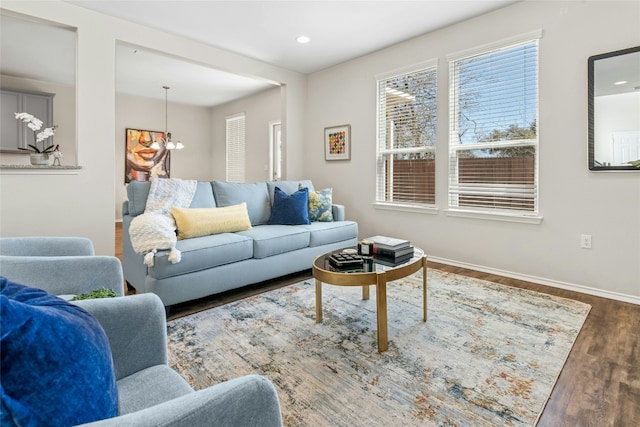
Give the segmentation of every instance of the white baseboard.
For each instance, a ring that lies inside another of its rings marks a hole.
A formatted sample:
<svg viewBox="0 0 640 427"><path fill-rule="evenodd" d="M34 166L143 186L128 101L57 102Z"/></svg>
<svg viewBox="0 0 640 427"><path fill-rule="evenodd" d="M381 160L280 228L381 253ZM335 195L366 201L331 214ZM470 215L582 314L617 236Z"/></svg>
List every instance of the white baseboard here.
<svg viewBox="0 0 640 427"><path fill-rule="evenodd" d="M562 289L615 300L640 305L640 297L608 291L565 282L517 273L478 265L441 258L428 256L429 261L455 266L483 272L544 285Z"/></svg>

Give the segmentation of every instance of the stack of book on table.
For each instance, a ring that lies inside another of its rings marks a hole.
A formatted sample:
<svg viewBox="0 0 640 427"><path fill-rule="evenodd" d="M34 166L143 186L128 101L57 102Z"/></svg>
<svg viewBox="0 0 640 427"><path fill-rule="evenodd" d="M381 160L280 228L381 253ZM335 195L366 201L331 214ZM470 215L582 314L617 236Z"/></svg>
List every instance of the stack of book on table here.
<svg viewBox="0 0 640 427"><path fill-rule="evenodd" d="M380 261L394 265L403 263L411 259L414 253L414 247L411 245L409 240L395 238L383 236L375 236L364 239L373 242L373 253L377 261Z"/></svg>

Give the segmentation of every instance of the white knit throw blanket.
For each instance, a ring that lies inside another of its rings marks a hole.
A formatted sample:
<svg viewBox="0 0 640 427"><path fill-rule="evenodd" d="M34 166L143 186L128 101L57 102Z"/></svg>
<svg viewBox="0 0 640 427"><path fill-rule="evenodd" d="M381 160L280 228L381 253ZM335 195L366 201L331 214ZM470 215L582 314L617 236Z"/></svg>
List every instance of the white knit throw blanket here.
<svg viewBox="0 0 640 427"><path fill-rule="evenodd" d="M168 260L175 264L181 260L181 252L176 248L177 240L175 223L171 213L171 207L187 208L191 203L197 187L197 181L191 180L157 178L152 180L146 206L145 212L132 220L129 230L132 245L135 252L144 255L144 264L150 267L154 266L154 256L158 249L170 249Z"/></svg>

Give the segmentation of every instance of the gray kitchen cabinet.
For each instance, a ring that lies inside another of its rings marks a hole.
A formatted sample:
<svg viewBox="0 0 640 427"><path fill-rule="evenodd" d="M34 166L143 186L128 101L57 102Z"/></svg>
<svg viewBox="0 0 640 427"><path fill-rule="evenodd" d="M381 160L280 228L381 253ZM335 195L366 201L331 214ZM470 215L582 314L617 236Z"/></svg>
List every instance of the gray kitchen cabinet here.
<svg viewBox="0 0 640 427"><path fill-rule="evenodd" d="M1 89L0 120L0 130L1 134L0 141L0 152L22 153L18 147L25 148L30 144L34 144L35 140L35 136L32 130L27 127L27 124L15 118L15 113L20 112L26 112L35 116L43 121L42 129L53 126L53 100L54 94L46 93L21 91L5 89ZM53 144L53 136L44 142L46 146Z"/></svg>

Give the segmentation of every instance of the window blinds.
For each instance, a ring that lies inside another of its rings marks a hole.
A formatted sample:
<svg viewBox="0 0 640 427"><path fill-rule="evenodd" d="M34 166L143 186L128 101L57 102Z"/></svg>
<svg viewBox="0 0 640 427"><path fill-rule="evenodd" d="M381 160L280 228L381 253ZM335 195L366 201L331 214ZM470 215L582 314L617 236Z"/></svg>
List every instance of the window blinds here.
<svg viewBox="0 0 640 427"><path fill-rule="evenodd" d="M378 79L377 179L377 201L407 204L435 204L435 153L437 100L436 96L437 82L436 65Z"/></svg>
<svg viewBox="0 0 640 427"><path fill-rule="evenodd" d="M242 113L237 115L231 116L226 118L226 180L229 182L245 182L245 115Z"/></svg>
<svg viewBox="0 0 640 427"><path fill-rule="evenodd" d="M538 137L537 126L538 104L538 38L529 41L468 56L450 61L450 124L449 147L449 207L461 209L512 212L537 213L538 174L537 165Z"/></svg>

